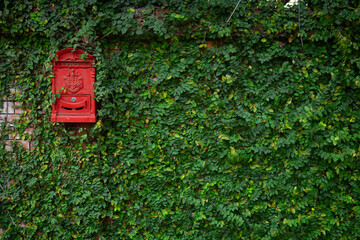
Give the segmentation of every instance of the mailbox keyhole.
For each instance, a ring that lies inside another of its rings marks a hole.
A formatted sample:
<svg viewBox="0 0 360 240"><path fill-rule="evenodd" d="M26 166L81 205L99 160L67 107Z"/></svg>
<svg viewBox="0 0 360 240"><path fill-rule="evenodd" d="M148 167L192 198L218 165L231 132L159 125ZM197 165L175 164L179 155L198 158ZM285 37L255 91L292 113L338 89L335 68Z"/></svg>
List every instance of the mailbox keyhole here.
<svg viewBox="0 0 360 240"><path fill-rule="evenodd" d="M74 97L73 96L71 100L73 101L71 102L76 102L76 98Z"/></svg>

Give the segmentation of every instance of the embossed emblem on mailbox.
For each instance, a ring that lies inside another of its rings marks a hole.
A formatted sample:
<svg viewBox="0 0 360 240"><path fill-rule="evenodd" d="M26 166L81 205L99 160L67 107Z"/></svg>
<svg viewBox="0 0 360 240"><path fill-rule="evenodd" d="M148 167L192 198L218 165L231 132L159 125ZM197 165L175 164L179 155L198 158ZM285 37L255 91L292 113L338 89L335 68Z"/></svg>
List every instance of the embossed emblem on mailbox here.
<svg viewBox="0 0 360 240"><path fill-rule="evenodd" d="M84 61L80 56L86 53L82 50L78 49L74 50L71 48L67 48L56 53L56 56L53 60L53 67L52 92L53 94L60 93L60 98L57 98L55 103L52 108L52 113L51 122L96 122L95 111L95 103L93 91L94 89L93 83L95 82L95 69L92 65L94 58L92 55L88 55Z"/></svg>
<svg viewBox="0 0 360 240"><path fill-rule="evenodd" d="M65 82L65 89L71 93L75 93L77 92L83 88L83 79L80 75L79 77L79 73L75 73L75 71L73 68L71 73L70 73L64 78Z"/></svg>

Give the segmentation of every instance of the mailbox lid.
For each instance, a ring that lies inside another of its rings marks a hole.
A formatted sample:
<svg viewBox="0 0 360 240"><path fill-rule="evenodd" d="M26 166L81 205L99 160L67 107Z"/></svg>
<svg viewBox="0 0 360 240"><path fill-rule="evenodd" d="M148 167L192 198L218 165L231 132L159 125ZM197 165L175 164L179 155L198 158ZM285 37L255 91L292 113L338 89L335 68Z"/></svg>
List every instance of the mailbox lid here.
<svg viewBox="0 0 360 240"><path fill-rule="evenodd" d="M82 115L87 113L90 114L91 110L91 95L61 95L59 99L57 99L57 105L56 103L57 109L57 114L59 115L63 114L70 115L68 114L75 115L81 114Z"/></svg>
<svg viewBox="0 0 360 240"><path fill-rule="evenodd" d="M85 123L87 122L92 123L96 122L95 110L94 106L95 102L90 95L79 95L75 94L71 95L62 95L56 101L56 109L51 118L51 122L56 122L79 123Z"/></svg>

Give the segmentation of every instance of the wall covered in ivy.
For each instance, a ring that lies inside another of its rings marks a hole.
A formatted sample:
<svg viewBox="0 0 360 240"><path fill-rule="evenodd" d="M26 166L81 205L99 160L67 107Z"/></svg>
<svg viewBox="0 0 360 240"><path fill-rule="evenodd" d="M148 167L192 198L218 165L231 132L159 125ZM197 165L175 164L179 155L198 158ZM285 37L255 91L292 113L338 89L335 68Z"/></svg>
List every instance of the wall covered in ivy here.
<svg viewBox="0 0 360 240"><path fill-rule="evenodd" d="M0 106L18 105L10 121L4 107L0 131L0 239L287 239L360 239L360 143L360 74L360 5L356 0L325 0L301 1L299 5L284 7L287 1L243 0L237 6L238 0L208 1L202 0L186 1L174 0L126 1L74 0L64 1L26 0L0 1ZM55 96L51 94L52 60L56 52L66 47L81 48L96 57L96 79L97 123L80 125L50 122L52 104ZM25 140L31 147L22 147Z"/></svg>

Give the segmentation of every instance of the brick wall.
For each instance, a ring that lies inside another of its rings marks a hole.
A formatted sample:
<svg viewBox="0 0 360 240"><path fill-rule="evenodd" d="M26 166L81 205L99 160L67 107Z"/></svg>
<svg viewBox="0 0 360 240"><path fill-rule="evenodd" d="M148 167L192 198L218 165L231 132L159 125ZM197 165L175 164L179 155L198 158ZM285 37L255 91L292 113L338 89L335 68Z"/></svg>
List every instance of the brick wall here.
<svg viewBox="0 0 360 240"><path fill-rule="evenodd" d="M7 99L3 99L3 103L0 107L0 122L1 126L7 125L10 129L6 142L6 146L5 146L8 151L11 151L11 143L15 141L20 144L26 149L30 149L31 143L28 141L20 139L19 135L16 130L14 126L14 124L24 111L21 108L21 104L15 101L15 97L17 93L18 93L16 89L10 89L11 94ZM27 129L26 132L31 132L31 129Z"/></svg>
<svg viewBox="0 0 360 240"><path fill-rule="evenodd" d="M31 149L31 142L26 140L22 140L19 135L18 131L16 129L16 122L21 116L24 111L21 109L21 104L15 101L18 91L15 89L10 89L10 95L6 99L2 99L0 106L0 132L5 125L9 128L6 132L9 134L6 137L5 144L5 148L7 151L11 151L11 143L13 142L20 145L26 149ZM14 184L14 180L9 180L5 186L1 186L1 190L0 191L4 191L8 188L10 184ZM4 233L4 229L0 228L0 239L2 234ZM26 129L25 132L27 133L31 133L33 129ZM25 226L22 221L19 226L24 228ZM11 216L9 216L14 224L15 224ZM3 177L7 178L7 175L3 176Z"/></svg>

